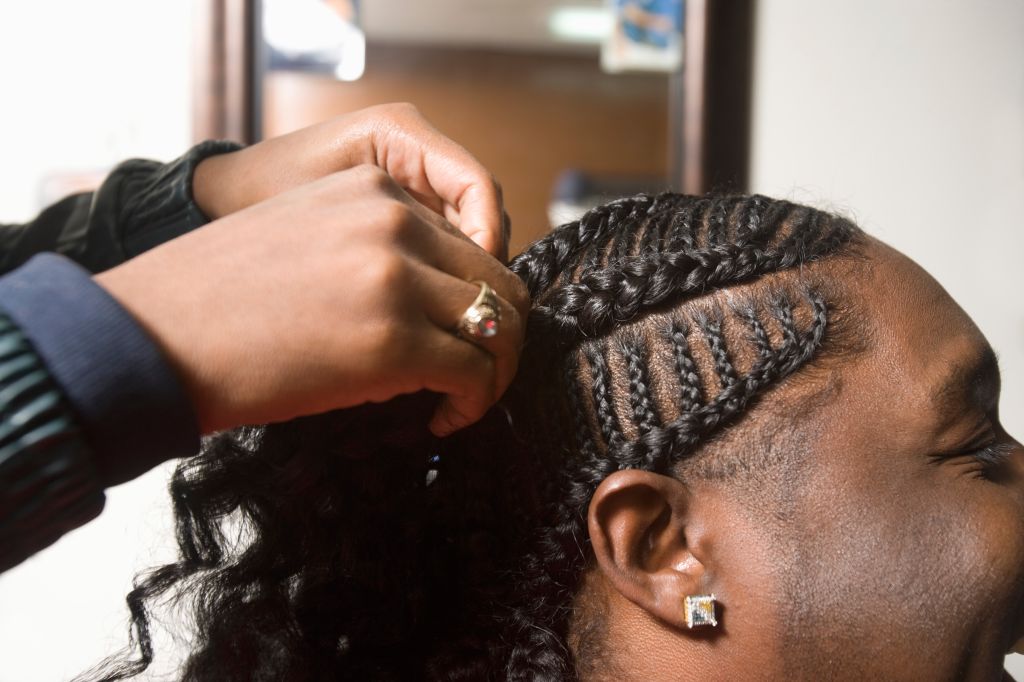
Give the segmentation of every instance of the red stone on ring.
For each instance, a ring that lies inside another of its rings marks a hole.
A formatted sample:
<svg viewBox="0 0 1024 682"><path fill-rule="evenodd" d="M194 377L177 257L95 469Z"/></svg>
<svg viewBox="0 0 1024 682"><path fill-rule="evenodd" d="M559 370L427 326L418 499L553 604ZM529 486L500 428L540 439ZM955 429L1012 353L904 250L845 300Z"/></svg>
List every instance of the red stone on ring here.
<svg viewBox="0 0 1024 682"><path fill-rule="evenodd" d="M486 337L493 337L497 331L497 321L493 318L483 318L478 324L478 328L481 336Z"/></svg>

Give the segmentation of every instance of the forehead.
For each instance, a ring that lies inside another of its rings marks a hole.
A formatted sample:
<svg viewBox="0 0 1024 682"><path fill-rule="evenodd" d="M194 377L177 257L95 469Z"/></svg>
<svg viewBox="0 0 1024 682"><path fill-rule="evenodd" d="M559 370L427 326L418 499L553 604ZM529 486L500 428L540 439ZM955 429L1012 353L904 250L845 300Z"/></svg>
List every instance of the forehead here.
<svg viewBox="0 0 1024 682"><path fill-rule="evenodd" d="M866 265L854 278L858 303L863 309L863 317L870 339L869 349L857 378L868 387L872 385L892 403L900 402L904 408L928 409L934 406L936 394L946 386L951 373L976 361L990 351L987 342L972 320L953 300L941 285L917 264L896 250L872 239L868 244Z"/></svg>
<svg viewBox="0 0 1024 682"><path fill-rule="evenodd" d="M890 465L898 452L931 449L959 423L942 410L952 380L966 382L966 370L992 352L979 329L936 280L910 259L879 241L870 239L864 249L866 258L843 266L850 269L841 275L867 340L867 350L848 363L839 363L837 381L842 386L833 405L827 446L849 453L866 449L886 452ZM870 462L870 457L863 460L866 467Z"/></svg>

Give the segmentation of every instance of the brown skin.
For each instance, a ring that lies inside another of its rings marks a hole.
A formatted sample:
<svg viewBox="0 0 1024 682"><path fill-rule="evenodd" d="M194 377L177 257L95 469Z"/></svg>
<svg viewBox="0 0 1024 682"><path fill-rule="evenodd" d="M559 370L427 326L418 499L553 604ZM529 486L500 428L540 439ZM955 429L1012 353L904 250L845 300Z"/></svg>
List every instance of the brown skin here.
<svg viewBox="0 0 1024 682"><path fill-rule="evenodd" d="M369 164L385 171L404 191L456 227L487 252L505 261L510 223L502 205L502 189L490 172L469 152L434 128L411 103L390 103L355 111L231 153L206 158L196 169L193 188L196 203L214 220L333 173Z"/></svg>
<svg viewBox="0 0 1024 682"><path fill-rule="evenodd" d="M608 478L593 497L588 518L597 566L589 572L581 603L601 602L607 610L604 648L610 660L584 679L1003 680L1002 659L1024 630L1024 450L998 424L998 378L953 370L973 365L991 351L979 330L938 284L913 262L880 242L870 242L866 260L839 275L865 321L871 341L866 351L837 363L813 389L828 397L793 426L809 436L797 458L798 478L785 477L755 503L727 483L690 483L646 472L621 471ZM713 593L719 598L719 628L687 631L682 606L685 595ZM992 441L1005 447L1005 461L985 466L971 453Z"/></svg>
<svg viewBox="0 0 1024 682"><path fill-rule="evenodd" d="M181 376L204 433L250 423L275 422L428 389L446 395L429 425L436 435L446 435L479 419L504 391L516 371L529 301L523 283L504 267L509 223L502 209L501 190L489 172L464 149L431 127L411 105L393 104L368 108L227 154L207 158L197 168L191 185L196 203L214 222L94 278L147 328ZM487 281L498 295L502 318L497 336L472 342L452 334L460 317L481 290L469 280Z"/></svg>

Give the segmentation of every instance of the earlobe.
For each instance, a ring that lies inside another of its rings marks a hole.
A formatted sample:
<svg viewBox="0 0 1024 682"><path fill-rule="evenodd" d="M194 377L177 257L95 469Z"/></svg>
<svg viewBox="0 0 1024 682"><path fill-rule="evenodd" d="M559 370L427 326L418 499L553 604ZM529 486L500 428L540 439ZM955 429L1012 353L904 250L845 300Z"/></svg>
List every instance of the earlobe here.
<svg viewBox="0 0 1024 682"><path fill-rule="evenodd" d="M610 585L626 598L661 620L681 630L693 625L692 613L689 624L685 598L705 592L705 566L693 541L689 539L692 500L686 487L674 478L642 470L628 469L614 473L602 482L591 501L588 516L589 533L599 568Z"/></svg>

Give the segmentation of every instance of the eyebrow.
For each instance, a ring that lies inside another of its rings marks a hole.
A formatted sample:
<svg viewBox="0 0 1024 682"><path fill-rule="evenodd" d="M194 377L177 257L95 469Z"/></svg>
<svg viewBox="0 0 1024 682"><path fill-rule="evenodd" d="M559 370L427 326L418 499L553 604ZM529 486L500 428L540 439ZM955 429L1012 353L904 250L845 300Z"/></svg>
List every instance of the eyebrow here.
<svg viewBox="0 0 1024 682"><path fill-rule="evenodd" d="M943 416L952 415L962 410L964 404L988 411L995 408L1000 386L1000 372L997 355L991 347L986 344L979 354L967 361L954 365L933 395L934 406Z"/></svg>

